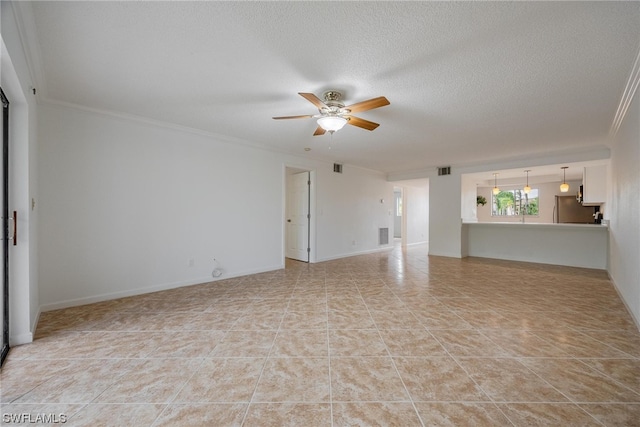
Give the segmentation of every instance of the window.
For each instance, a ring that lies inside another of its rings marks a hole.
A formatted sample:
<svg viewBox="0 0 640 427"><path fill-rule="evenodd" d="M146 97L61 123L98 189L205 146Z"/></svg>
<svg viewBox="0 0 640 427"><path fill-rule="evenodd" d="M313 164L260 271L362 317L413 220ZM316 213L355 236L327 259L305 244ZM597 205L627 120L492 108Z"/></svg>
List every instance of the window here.
<svg viewBox="0 0 640 427"><path fill-rule="evenodd" d="M401 217L402 215L402 198L400 194L396 194L396 216Z"/></svg>
<svg viewBox="0 0 640 427"><path fill-rule="evenodd" d="M511 190L502 190L496 195L492 195L492 216L519 216L524 215L535 216L539 216L539 200L538 189L532 188L529 194L525 194L523 190L519 189Z"/></svg>

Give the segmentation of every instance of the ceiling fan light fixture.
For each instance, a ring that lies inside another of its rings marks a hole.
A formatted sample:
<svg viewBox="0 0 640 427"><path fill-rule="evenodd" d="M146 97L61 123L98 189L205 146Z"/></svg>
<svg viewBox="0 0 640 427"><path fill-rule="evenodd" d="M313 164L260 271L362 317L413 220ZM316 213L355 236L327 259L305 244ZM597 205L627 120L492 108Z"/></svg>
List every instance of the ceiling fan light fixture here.
<svg viewBox="0 0 640 427"><path fill-rule="evenodd" d="M347 119L339 116L324 116L317 120L318 125L324 129L329 132L334 132L342 129L347 122Z"/></svg>

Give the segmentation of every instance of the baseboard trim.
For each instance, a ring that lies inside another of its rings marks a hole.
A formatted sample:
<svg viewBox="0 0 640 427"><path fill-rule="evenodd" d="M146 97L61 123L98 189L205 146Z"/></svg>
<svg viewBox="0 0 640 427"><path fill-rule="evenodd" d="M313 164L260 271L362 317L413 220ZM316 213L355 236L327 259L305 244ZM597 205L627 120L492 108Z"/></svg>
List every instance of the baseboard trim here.
<svg viewBox="0 0 640 427"><path fill-rule="evenodd" d="M640 332L640 320L634 314L624 297L619 287L609 271L606 272L617 293L620 299L633 320L638 331Z"/></svg>
<svg viewBox="0 0 640 427"><path fill-rule="evenodd" d="M27 333L14 336L10 336L9 345L11 347L32 343L33 341L33 333L29 332L31 333Z"/></svg>
<svg viewBox="0 0 640 427"><path fill-rule="evenodd" d="M391 245L382 247L370 250L362 251L351 253L343 254L335 256L322 258L316 260L316 262L322 262L334 260L356 256L382 252L389 251L395 248Z"/></svg>
<svg viewBox="0 0 640 427"><path fill-rule="evenodd" d="M161 284L142 288L138 288L122 291L66 300L48 304L44 304L39 307L39 313L95 303L133 296L140 295L167 290L183 287L208 283L214 283L218 281L243 276L279 270L285 268L283 263L278 265L261 269L249 270L232 274L224 273L219 277L215 278L207 276L185 281Z"/></svg>

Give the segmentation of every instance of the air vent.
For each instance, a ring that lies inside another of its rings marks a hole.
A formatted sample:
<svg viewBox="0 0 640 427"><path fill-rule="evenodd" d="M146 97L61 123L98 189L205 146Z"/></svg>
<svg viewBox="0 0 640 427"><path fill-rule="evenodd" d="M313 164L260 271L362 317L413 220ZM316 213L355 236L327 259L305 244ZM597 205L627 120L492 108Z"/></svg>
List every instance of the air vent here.
<svg viewBox="0 0 640 427"><path fill-rule="evenodd" d="M379 245L388 245L389 243L389 228L379 228Z"/></svg>
<svg viewBox="0 0 640 427"><path fill-rule="evenodd" d="M447 167L438 167L438 174L439 176L446 175L450 175L451 173L451 167L449 166L445 166Z"/></svg>
<svg viewBox="0 0 640 427"><path fill-rule="evenodd" d="M343 165L342 164L334 163L333 166L333 172L338 173L342 173L343 169Z"/></svg>

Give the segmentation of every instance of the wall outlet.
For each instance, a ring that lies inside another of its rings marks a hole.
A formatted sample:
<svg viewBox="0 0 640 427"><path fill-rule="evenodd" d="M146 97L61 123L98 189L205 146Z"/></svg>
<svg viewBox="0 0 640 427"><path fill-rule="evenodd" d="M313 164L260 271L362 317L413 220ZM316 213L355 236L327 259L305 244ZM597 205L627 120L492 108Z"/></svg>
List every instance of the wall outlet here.
<svg viewBox="0 0 640 427"><path fill-rule="evenodd" d="M188 261L188 267L193 267L195 266L195 262L194 258L190 258Z"/></svg>
<svg viewBox="0 0 640 427"><path fill-rule="evenodd" d="M356 240L353 240L352 242L352 246L356 246Z"/></svg>

